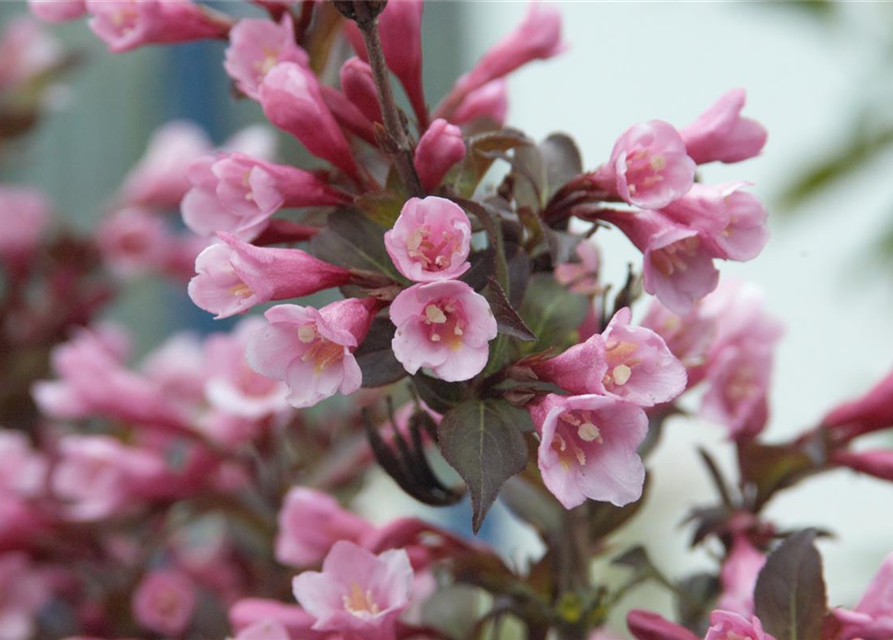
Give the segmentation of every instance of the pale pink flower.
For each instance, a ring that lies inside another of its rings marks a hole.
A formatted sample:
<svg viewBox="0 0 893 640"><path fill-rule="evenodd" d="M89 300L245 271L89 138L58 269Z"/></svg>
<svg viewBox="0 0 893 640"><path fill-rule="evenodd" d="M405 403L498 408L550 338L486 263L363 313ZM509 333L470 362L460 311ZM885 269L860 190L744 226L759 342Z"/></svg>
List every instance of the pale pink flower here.
<svg viewBox="0 0 893 640"><path fill-rule="evenodd" d="M0 627L4 640L30 640L36 630L35 619L39 610L51 597L50 586L45 578L41 575L28 556L21 552L7 552L0 555Z"/></svg>
<svg viewBox="0 0 893 640"><path fill-rule="evenodd" d="M255 159L240 153L204 157L194 162L189 168L186 174L192 186L182 201L181 208L184 222L196 234L208 236L220 231L231 233L243 240L251 240L261 233L266 226L271 215L283 207L305 207L341 204L350 201L348 197L333 189L313 173L286 165L279 165Z"/></svg>
<svg viewBox="0 0 893 640"><path fill-rule="evenodd" d="M429 368L439 378L446 381L468 380L482 371L489 357L489 341L497 336L497 325L487 300L462 281L444 281L416 285L401 292L390 305L390 318L397 328L392 344L394 355L411 375L421 368Z"/></svg>
<svg viewBox="0 0 893 640"><path fill-rule="evenodd" d="M841 626L841 640L850 640L857 638L864 640L887 640L893 636L893 553L886 558L868 586L862 598L853 610L835 608L830 611Z"/></svg>
<svg viewBox="0 0 893 640"><path fill-rule="evenodd" d="M595 243L585 240L581 240L575 249L575 254L581 260L577 262L568 262L557 265L554 269L555 280L569 288L573 292L591 296L596 294L601 290L598 279L600 263L601 262L598 248Z"/></svg>
<svg viewBox="0 0 893 640"><path fill-rule="evenodd" d="M741 88L729 91L691 124L680 131L690 157L700 164L716 161L727 163L742 161L760 154L767 138L767 133L764 127L754 120L739 116L747 96Z"/></svg>
<svg viewBox="0 0 893 640"><path fill-rule="evenodd" d="M322 561L334 543L340 540L348 540L357 543L374 528L371 524L345 509L330 495L306 487L293 487L286 495L278 517L279 530L275 542L275 557L280 563L298 567L314 565Z"/></svg>
<svg viewBox="0 0 893 640"><path fill-rule="evenodd" d="M820 423L826 428L846 434L850 437L883 429L893 426L893 370L864 395L854 400L840 404L826 414Z"/></svg>
<svg viewBox="0 0 893 640"><path fill-rule="evenodd" d="M235 80L237 88L247 96L255 100L260 100L260 86L266 74L279 62L290 61L306 66L310 63L307 54L295 41L294 28L290 12L284 12L280 24L264 19L241 19L229 33L230 44L225 53L224 67L231 78Z"/></svg>
<svg viewBox="0 0 893 640"><path fill-rule="evenodd" d="M167 254L171 238L163 219L148 209L137 207L128 207L113 212L101 222L97 231L97 244L104 262L120 277L130 277L154 271L163 263Z"/></svg>
<svg viewBox="0 0 893 640"><path fill-rule="evenodd" d="M722 568L720 576L722 588L722 593L717 603L717 608L750 617L754 612L754 591L759 573L765 564L766 556L756 548L745 535L736 534L733 539L732 546Z"/></svg>
<svg viewBox="0 0 893 640"><path fill-rule="evenodd" d="M647 433L648 419L642 409L626 401L601 395L560 396L548 395L530 412L540 436L538 464L545 485L566 509L571 509L590 499L609 502L621 506L638 500L641 495L645 474L644 467L636 449Z"/></svg>
<svg viewBox="0 0 893 640"><path fill-rule="evenodd" d="M52 471L51 483L54 494L66 504L66 514L70 519L87 521L105 518L128 508L149 483L155 483L166 476L166 464L158 453L145 449L127 446L112 437L96 435L85 436L69 435L62 438L59 443L60 460Z"/></svg>
<svg viewBox="0 0 893 640"><path fill-rule="evenodd" d="M719 273L713 264L714 252L709 237L697 230L688 228L672 221L656 211L619 212L602 215L603 219L617 226L643 254L644 289L655 296L669 309L681 315L688 312L696 300L702 298L715 289L719 281Z"/></svg>
<svg viewBox="0 0 893 640"><path fill-rule="evenodd" d="M228 614L231 625L237 631L242 631L257 623L267 621L274 621L279 624L296 640L324 638L328 640L337 640L330 635L314 631L312 627L316 620L313 616L296 604L287 604L274 600L255 598L243 598L234 603L230 608ZM257 640L267 640L265 637Z"/></svg>
<svg viewBox="0 0 893 640"><path fill-rule="evenodd" d="M189 296L197 306L216 315L218 319L246 311L253 306L268 301L302 297L323 290L347 284L352 276L348 270L326 263L299 249L259 247L246 243L229 234L219 233L222 243L214 244L203 251L196 260L196 275L190 282L188 288Z"/></svg>
<svg viewBox="0 0 893 640"><path fill-rule="evenodd" d="M30 10L32 14L42 20L49 22L62 22L76 19L82 17L86 12L85 0L28 0Z"/></svg>
<svg viewBox="0 0 893 640"><path fill-rule="evenodd" d="M205 357L202 344L194 333L178 333L167 339L162 345L151 352L143 361L140 368L147 379L155 386L171 404L181 407L186 411L194 410L204 399L204 390L206 381L210 373Z"/></svg>
<svg viewBox="0 0 893 640"><path fill-rule="evenodd" d="M438 186L451 168L465 157L466 149L461 130L457 126L450 124L445 119L438 119L432 122L419 141L414 154L414 165L424 189L429 192Z"/></svg>
<svg viewBox="0 0 893 640"><path fill-rule="evenodd" d="M470 250L471 234L471 223L462 208L447 199L430 196L422 199L412 197L404 205L399 216L392 229L385 233L385 246L398 271L411 280L418 282L431 282L458 278L471 267L467 259Z"/></svg>
<svg viewBox="0 0 893 640"><path fill-rule="evenodd" d="M122 203L164 208L176 208L191 186L187 178L187 170L191 164L212 150L211 141L199 126L189 121L172 121L156 129L149 141L145 153L126 177L119 198Z"/></svg>
<svg viewBox="0 0 893 640"><path fill-rule="evenodd" d="M368 63L357 57L351 57L342 66L340 72L341 91L368 119L374 122L383 122L376 88L371 68Z"/></svg>
<svg viewBox="0 0 893 640"><path fill-rule="evenodd" d="M279 305L271 308L264 314L270 325L255 334L248 343L247 356L251 367L260 374L286 383L290 390L288 400L295 408L309 407L337 393L348 395L359 389L362 383L362 375L352 351L364 340L379 305L378 300L367 299L347 299L332 303L319 310L295 305Z"/></svg>
<svg viewBox="0 0 893 640"><path fill-rule="evenodd" d="M287 630L282 624L274 620L269 619L265 619L252 624L241 631L232 640L291 640Z"/></svg>
<svg viewBox="0 0 893 640"><path fill-rule="evenodd" d="M196 604L196 589L191 580L183 573L172 569L153 570L144 576L133 595L132 606L134 617L138 623L147 629L164 635L179 636L189 627Z"/></svg>
<svg viewBox="0 0 893 640"><path fill-rule="evenodd" d="M42 454L34 451L24 433L4 429L0 429L0 495L9 494L25 498L37 497L43 490L49 463Z"/></svg>
<svg viewBox="0 0 893 640"><path fill-rule="evenodd" d="M0 227L3 231L0 235L0 262L13 267L28 261L36 251L47 232L52 216L49 203L42 193L30 188L11 186L0 186Z"/></svg>
<svg viewBox="0 0 893 640"><path fill-rule="evenodd" d="M339 541L334 545L323 563L322 572L304 572L295 578L293 584L295 596L301 605L316 618L313 630L338 632L357 636L367 640L387 640L394 637L394 628L398 617L409 605L413 579L413 572L408 555L404 550L385 551L377 556L349 541Z"/></svg>
<svg viewBox="0 0 893 640"><path fill-rule="evenodd" d="M0 36L0 60L4 61L0 68L0 90L7 91L17 88L27 81L58 66L64 60L64 51L59 41L48 33L44 26L28 16L19 16L10 20Z"/></svg>
<svg viewBox="0 0 893 640"><path fill-rule="evenodd" d="M652 120L631 127L619 137L612 151L609 161L593 174L593 178L598 186L611 194L615 194L628 203L648 209L659 209L686 194L692 187L696 166L695 162L687 155L684 143L677 130L667 123L659 120Z"/></svg>
<svg viewBox="0 0 893 640"><path fill-rule="evenodd" d="M658 614L646 610L632 609L627 615L627 625L630 632L637 640L701 640L694 633L682 626L667 620Z"/></svg>
<svg viewBox="0 0 893 640"><path fill-rule="evenodd" d="M736 439L753 437L763 429L768 419L768 392L773 358L771 348L747 346L723 349L710 363L707 373L708 388L703 398L699 415L708 420L725 425L729 430L731 436Z"/></svg>
<svg viewBox="0 0 893 640"><path fill-rule="evenodd" d="M196 4L189 0L86 0L86 9L92 16L88 24L95 34L106 43L110 52L119 53L149 44L186 42L200 39L225 37L231 26L230 18Z"/></svg>
<svg viewBox="0 0 893 640"><path fill-rule="evenodd" d="M695 304L691 310L683 316L678 315L667 309L658 299L653 299L640 325L648 328L661 336L674 356L681 361L688 371L688 387L692 386L702 379L704 366L707 362L709 353L717 333L717 317L703 313L701 304Z"/></svg>
<svg viewBox="0 0 893 640"><path fill-rule="evenodd" d="M703 640L776 640L769 634L764 632L760 621L757 617L753 616L748 619L736 613L718 610L714 610L710 616L710 626Z"/></svg>
<svg viewBox="0 0 893 640"><path fill-rule="evenodd" d="M260 88L260 99L265 115L273 124L297 138L313 155L327 160L350 176L355 178L358 173L347 141L322 96L319 83L312 71L295 62L280 62L266 74Z"/></svg>
<svg viewBox="0 0 893 640"><path fill-rule="evenodd" d="M747 183L737 182L715 185L694 184L688 193L661 209L662 213L682 224L702 231L709 236L716 247L716 256L731 260L746 261L756 257L762 250L768 240L767 211L760 201L753 195L740 189Z"/></svg>
<svg viewBox="0 0 893 640"><path fill-rule="evenodd" d="M487 120L500 127L504 125L508 108L507 82L500 78L487 83L477 89L468 93L449 117L450 122L459 125L467 125L479 120Z"/></svg>

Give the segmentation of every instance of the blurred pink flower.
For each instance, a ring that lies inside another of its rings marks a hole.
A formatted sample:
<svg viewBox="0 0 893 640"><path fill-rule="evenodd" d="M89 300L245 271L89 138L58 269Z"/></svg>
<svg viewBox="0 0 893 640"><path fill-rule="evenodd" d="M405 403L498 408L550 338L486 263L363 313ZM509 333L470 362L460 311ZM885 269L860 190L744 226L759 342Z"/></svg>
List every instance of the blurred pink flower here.
<svg viewBox="0 0 893 640"><path fill-rule="evenodd" d="M767 137L767 132L761 124L749 118L743 118L739 115L746 101L746 92L740 88L729 91L692 123L680 131L689 156L699 164L715 161L730 163L745 160L758 155L765 144Z"/></svg>
<svg viewBox="0 0 893 640"><path fill-rule="evenodd" d="M773 636L764 632L760 620L754 616L746 618L736 613L716 610L710 614L710 624L704 640L774 640Z"/></svg>
<svg viewBox="0 0 893 640"><path fill-rule="evenodd" d="M175 570L164 569L150 571L142 580L134 592L132 604L135 620L146 629L165 635L178 636L184 633L189 627L196 604L196 589L191 580L184 574Z"/></svg>
<svg viewBox="0 0 893 640"><path fill-rule="evenodd" d="M0 185L0 227L3 231L0 235L0 262L15 270L29 260L34 254L47 233L52 216L50 205L45 196L39 191L30 188L7 185Z"/></svg>
<svg viewBox="0 0 893 640"><path fill-rule="evenodd" d="M754 612L754 591L759 573L765 564L766 558L764 554L754 547L746 535L736 534L733 539L732 546L721 570L720 579L722 587L722 592L717 603L717 608L744 616L751 616Z"/></svg>
<svg viewBox="0 0 893 640"><path fill-rule="evenodd" d="M81 17L86 14L85 0L28 0L29 7L32 14L42 20L50 22L62 22L76 19Z"/></svg>
<svg viewBox="0 0 893 640"><path fill-rule="evenodd" d="M841 640L850 640L857 638L864 640L885 640L893 636L893 553L886 558L866 589L864 595L854 609L833 608L831 612L841 626Z"/></svg>
<svg viewBox="0 0 893 640"><path fill-rule="evenodd" d="M37 612L49 599L51 595L48 584L26 554L19 552L0 553L0 628L4 640L28 640L33 638L36 630L35 619Z"/></svg>

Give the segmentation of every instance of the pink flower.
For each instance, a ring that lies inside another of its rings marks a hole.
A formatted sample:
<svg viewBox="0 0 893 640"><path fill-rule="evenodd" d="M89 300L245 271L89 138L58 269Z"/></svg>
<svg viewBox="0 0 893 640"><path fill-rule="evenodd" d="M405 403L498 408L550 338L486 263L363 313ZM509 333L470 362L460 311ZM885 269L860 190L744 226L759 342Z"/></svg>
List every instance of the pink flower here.
<svg viewBox="0 0 893 640"><path fill-rule="evenodd" d="M413 572L407 553L402 550L385 551L377 556L349 541L339 541L332 547L323 564L322 572L304 572L295 578L293 584L295 596L301 605L316 618L313 630L339 632L367 640L386 640L393 637L397 617L408 607L413 581Z"/></svg>
<svg viewBox="0 0 893 640"><path fill-rule="evenodd" d="M352 352L364 339L380 304L372 298L358 299L353 298L332 303L319 310L295 305L277 305L264 313L270 325L254 335L249 342L247 356L251 367L260 374L287 383L291 392L287 399L296 408L312 406L337 392L348 395L359 389L362 383L362 374Z"/></svg>
<svg viewBox="0 0 893 640"><path fill-rule="evenodd" d="M893 426L893 370L865 394L859 398L839 405L826 414L822 421L824 427L851 437Z"/></svg>
<svg viewBox="0 0 893 640"><path fill-rule="evenodd" d="M264 622L275 622L282 626L288 633L291 638L300 639L308 639L325 638L329 640L336 640L328 634L316 632L311 629L315 621L314 617L297 605L259 598L243 598L232 605L229 610L229 617L232 627L237 631L245 631L253 625ZM268 640L265 636L256 640Z"/></svg>
<svg viewBox="0 0 893 640"><path fill-rule="evenodd" d="M649 209L660 209L686 194L692 188L696 166L695 162L687 155L684 143L677 130L667 123L659 120L652 120L645 123L634 125L622 134L615 144L608 162L593 174L593 178L600 188L617 195L630 204Z"/></svg>
<svg viewBox="0 0 893 640"><path fill-rule="evenodd" d="M893 636L893 553L884 560L884 561L867 588L861 600L853 610L838 608L832 609L831 613L841 626L841 640L849 640L859 638L866 640L886 640Z"/></svg>
<svg viewBox="0 0 893 640"><path fill-rule="evenodd" d="M139 584L133 596L132 606L135 620L145 628L161 634L179 636L189 627L196 603L196 595L195 588L191 580L181 572L173 570L154 570L147 574Z"/></svg>
<svg viewBox="0 0 893 640"><path fill-rule="evenodd" d="M740 117L740 113L745 103L746 95L744 89L733 89L725 94L713 105L692 123L680 131L689 155L698 165L714 161L729 163L745 160L759 154L767 140L767 133L764 127L754 120Z"/></svg>
<svg viewBox="0 0 893 640"><path fill-rule="evenodd" d="M219 319L243 312L255 305L268 301L302 297L329 288L341 286L349 282L351 275L349 271L324 262L299 249L259 247L246 243L229 234L219 233L222 243L214 244L203 251L196 260L196 275L189 283L188 292L195 305L212 313Z"/></svg>
<svg viewBox="0 0 893 640"><path fill-rule="evenodd" d="M34 451L24 433L4 429L0 429L0 495L14 495L26 498L36 497L43 492L44 484L48 467L47 461L43 455Z"/></svg>
<svg viewBox="0 0 893 640"><path fill-rule="evenodd" d="M231 26L230 20L224 15L195 4L190 0L86 0L86 9L92 16L88 24L95 34L107 44L110 52L121 53L148 44L173 43L186 42L200 39L225 37Z"/></svg>
<svg viewBox="0 0 893 640"><path fill-rule="evenodd" d="M831 452L830 457L830 462L835 465L842 466L885 480L893 480L893 450L885 449L862 451L851 451L838 449Z"/></svg>
<svg viewBox="0 0 893 640"><path fill-rule="evenodd" d="M661 336L674 356L681 361L688 371L688 387L693 386L703 378L703 369L717 333L717 317L703 313L702 306L697 304L684 316L677 315L661 304L659 300L653 299L640 325L648 328Z"/></svg>
<svg viewBox="0 0 893 640"><path fill-rule="evenodd" d="M67 516L73 520L86 521L101 519L122 511L133 504L133 499L141 494L146 485L166 476L166 466L163 459L155 452L121 444L118 440L107 436L80 436L70 435L62 438L59 443L60 460L53 470L51 481L54 494L67 503Z"/></svg>
<svg viewBox="0 0 893 640"><path fill-rule="evenodd" d="M557 356L532 363L530 367L539 379L553 382L575 396L590 393L604 394L604 380L608 371L605 342L601 334L595 334L583 342L572 346Z"/></svg>
<svg viewBox="0 0 893 640"><path fill-rule="evenodd" d="M451 168L465 157L466 148L461 130L455 126L442 119L436 119L429 127L421 137L416 148L414 158L414 165L424 189L429 192L438 186Z"/></svg>
<svg viewBox="0 0 893 640"><path fill-rule="evenodd" d="M371 68L368 63L356 57L351 57L343 64L340 71L340 77L341 89L345 96L370 120L376 122L383 122L376 88Z"/></svg>
<svg viewBox="0 0 893 640"><path fill-rule="evenodd" d="M40 192L29 188L10 186L0 186L0 227L3 231L0 235L0 262L14 268L22 265L30 259L37 250L47 231L51 218L50 206L45 196Z"/></svg>
<svg viewBox="0 0 893 640"><path fill-rule="evenodd" d="M249 626L244 629L235 636L232 640L291 640L286 628L280 623L274 620L268 619L264 619Z"/></svg>
<svg viewBox="0 0 893 640"><path fill-rule="evenodd" d="M500 127L504 125L508 108L507 85L505 79L498 79L487 83L467 94L449 117L450 121L458 125L470 124L479 120L487 120Z"/></svg>
<svg viewBox="0 0 893 640"><path fill-rule="evenodd" d="M471 223L462 208L450 201L443 198L430 196L423 199L411 198L405 203L393 228L385 233L385 246L398 271L406 277L417 282L431 282L458 278L471 267L467 259L470 250L471 234Z"/></svg>
<svg viewBox="0 0 893 640"><path fill-rule="evenodd" d="M275 125L296 137L313 155L327 160L350 176L355 178L358 173L347 141L322 96L318 80L310 70L294 62L281 62L270 70L264 78L260 88L260 98L265 116Z"/></svg>
<svg viewBox="0 0 893 640"><path fill-rule="evenodd" d="M24 87L27 82L59 65L64 60L64 51L59 41L48 33L43 25L27 16L20 16L12 19L5 26L0 37L0 57L3 61L0 71L0 90L11 91Z"/></svg>
<svg viewBox="0 0 893 640"><path fill-rule="evenodd" d="M241 19L229 33L230 45L226 50L224 66L230 77L234 79L239 90L254 100L260 100L259 90L265 76L278 62L289 61L305 66L309 66L309 59L305 51L295 43L294 28L290 13L284 12L280 24L264 19Z"/></svg>
<svg viewBox="0 0 893 640"><path fill-rule="evenodd" d="M551 8L547 8L537 2L532 2L524 20L516 29L505 36L484 55L470 72L459 78L454 87L435 112L435 116L449 118L453 110L462 103L468 94L497 79L502 78L524 65L535 60L546 60L561 53L567 48L561 41L561 18L559 12Z"/></svg>
<svg viewBox="0 0 893 640"><path fill-rule="evenodd" d="M592 242L584 240L577 244L575 251L576 256L580 259L580 262L569 262L556 265L554 271L555 279L560 283L566 286L573 292L591 296L597 294L600 289L598 278L600 263L601 262L598 247Z"/></svg>
<svg viewBox="0 0 893 640"><path fill-rule="evenodd" d="M643 409L619 399L598 395L562 396L548 395L530 412L540 436L538 463L544 483L566 509L571 509L590 499L609 502L621 506L638 500L641 495L645 474L644 467L636 449L647 433L648 421Z"/></svg>
<svg viewBox="0 0 893 640"><path fill-rule="evenodd" d="M768 240L767 213L765 208L755 196L739 189L747 183L738 182L715 185L694 184L688 193L661 209L661 213L682 224L702 231L710 237L715 245L718 257L741 261L751 260L760 253Z"/></svg>
<svg viewBox="0 0 893 640"><path fill-rule="evenodd" d="M726 611L714 610L710 616L710 624L704 640L774 640L773 636L764 632L759 619L754 616L748 619L738 614Z"/></svg>
<svg viewBox="0 0 893 640"><path fill-rule="evenodd" d="M627 625L630 632L637 640L699 640L698 636L680 625L671 622L656 613L635 609L627 613Z"/></svg>
<svg viewBox="0 0 893 640"><path fill-rule="evenodd" d="M82 17L86 12L85 0L28 0L30 10L32 14L42 20L50 22L61 22L73 20Z"/></svg>
<svg viewBox="0 0 893 640"><path fill-rule="evenodd" d="M21 552L10 552L0 555L0 629L2 629L4 640L28 640L34 637L36 616L39 610L51 597L50 586L45 578L40 575L29 557Z"/></svg>
<svg viewBox="0 0 893 640"><path fill-rule="evenodd" d="M401 292L390 305L390 318L397 328L392 344L394 355L411 375L423 367L430 368L437 377L448 382L468 380L482 371L489 357L489 341L497 336L497 324L487 301L463 281L445 281L416 285Z"/></svg>
<svg viewBox="0 0 893 640"><path fill-rule="evenodd" d="M695 302L715 289L719 281L719 274L713 264L714 252L708 237L701 232L684 227L653 211L644 211L636 213L626 212L607 214L602 217L618 227L644 255L644 287L647 292L655 296L669 309L679 314L686 314Z"/></svg>
<svg viewBox="0 0 893 640"><path fill-rule="evenodd" d="M719 609L739 614L743 616L751 616L754 611L754 591L759 573L765 564L766 559L765 555L755 548L746 536L741 534L736 534L733 539L732 546L722 568L720 576L722 587L722 593L717 604Z"/></svg>
<svg viewBox="0 0 893 640"><path fill-rule="evenodd" d="M279 530L275 542L275 557L281 563L293 566L305 566L314 565L322 561L334 543L341 539L357 543L374 528L371 524L341 507L336 500L327 494L306 487L294 487L287 493L278 517ZM312 527L306 525L310 522L314 523Z"/></svg>
<svg viewBox="0 0 893 640"><path fill-rule="evenodd" d="M154 271L163 263L170 245L170 237L164 221L156 214L146 209L134 207L128 207L114 212L99 225L97 236L97 243L103 259L116 274L122 277L130 277Z"/></svg>
<svg viewBox="0 0 893 640"><path fill-rule="evenodd" d="M160 346L147 355L141 364L141 369L146 378L164 394L171 404L184 407L187 412L204 401L204 389L209 373L202 344L193 333L178 333L170 337Z"/></svg>
<svg viewBox="0 0 893 640"><path fill-rule="evenodd" d="M349 198L330 187L313 173L289 166L275 164L255 159L240 153L202 157L191 165L186 174L192 186L182 201L181 209L185 224L196 234L208 236L220 231L231 233L243 240L250 240L258 236L267 225L271 215L283 207L304 207L333 205L347 202Z"/></svg>

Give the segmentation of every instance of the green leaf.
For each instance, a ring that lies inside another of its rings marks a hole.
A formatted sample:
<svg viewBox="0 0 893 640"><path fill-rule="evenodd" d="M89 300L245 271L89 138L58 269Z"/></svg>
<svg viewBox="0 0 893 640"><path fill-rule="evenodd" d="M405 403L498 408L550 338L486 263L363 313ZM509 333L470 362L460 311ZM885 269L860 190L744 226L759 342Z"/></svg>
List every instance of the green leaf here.
<svg viewBox="0 0 893 640"><path fill-rule="evenodd" d="M459 474L467 484L471 496L473 511L473 528L476 533L480 528L486 514L498 495L501 487L507 480L524 469L528 456L527 444L522 432L529 426L530 418L526 411L519 409L502 400L469 400L448 412L442 419L438 429L439 446L445 459Z"/></svg>
<svg viewBox="0 0 893 640"><path fill-rule="evenodd" d="M326 228L314 236L311 242L311 253L319 259L342 267L376 272L384 274L398 281L402 279L396 271L384 245L383 237L385 229L369 219L358 210L348 208L336 210L328 216Z"/></svg>
<svg viewBox="0 0 893 640"><path fill-rule="evenodd" d="M826 589L822 573L822 561L814 543L817 534L816 530L808 529L791 536L769 555L765 564L758 577L754 594L755 614L760 619L765 630L779 640L821 640L823 621L827 613Z"/></svg>
<svg viewBox="0 0 893 640"><path fill-rule="evenodd" d="M588 307L588 300L583 296L570 292L553 279L552 274L535 274L531 279L519 313L531 330L538 338L535 344L536 350L540 351L552 346L559 346L573 342L573 333L585 318Z"/></svg>

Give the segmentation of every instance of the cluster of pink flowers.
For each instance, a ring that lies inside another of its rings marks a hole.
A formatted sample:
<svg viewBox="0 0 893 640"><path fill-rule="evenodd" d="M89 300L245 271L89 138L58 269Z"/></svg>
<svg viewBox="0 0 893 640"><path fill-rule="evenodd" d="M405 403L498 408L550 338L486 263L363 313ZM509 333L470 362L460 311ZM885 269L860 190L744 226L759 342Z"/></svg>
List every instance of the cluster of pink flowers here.
<svg viewBox="0 0 893 640"><path fill-rule="evenodd" d="M0 185L0 267L0 370L16 379L0 393L0 633L4 640L149 637L251 640L456 640L502 637L504 619L522 630L512 637L606 640L608 614L630 604L629 590L653 580L679 600L680 624L639 608L626 612L628 630L639 640L890 640L893 632L893 559L889 557L854 608L828 606L814 531L784 532L764 511L776 494L816 474L842 467L893 481L893 451L856 449L860 437L893 427L893 375L860 398L840 405L791 442L766 444L774 350L782 332L755 286L720 280L715 260L750 261L768 241L766 210L743 181L705 185L696 174L700 165L741 162L762 153L767 131L743 115L744 90L731 90L684 129L653 119L621 134L606 163L587 171L572 138L558 133L539 143L505 125L508 106L507 77L521 66L562 53L561 19L555 9L534 2L520 25L489 49L431 110L424 92L420 0L254 0L232 14L189 0L29 0L33 15L50 22L87 18L94 33L116 54L146 45L217 39L228 43L221 66L241 98L254 101L270 126L248 127L217 149L196 125L177 121L161 127L108 205L94 238L78 239L60 228L48 199L30 188ZM644 503L650 456L671 418L694 413L723 427L735 452L737 482L705 451L701 451L719 499L691 512L695 544L712 543L718 561L712 571L677 580L661 573L660 562L614 536ZM165 276L217 319L245 315L229 329L203 336L180 332L134 362L126 329L101 320L101 305L134 276ZM415 500L441 508L469 497L475 534L497 498L538 535L547 549L542 557L520 564L512 553L415 517L383 518L367 481L378 467ZM62 56L32 22L20 22L0 44L15 63L0 73L0 97L58 65ZM605 282L597 240L612 228L623 232L644 256L625 284ZM321 162L309 170L276 161L274 128L292 136ZM589 572L591 560L609 555L634 572L625 583L604 584ZM400 112L392 92L399 83L412 115ZM655 298L641 314L642 289Z"/></svg>

